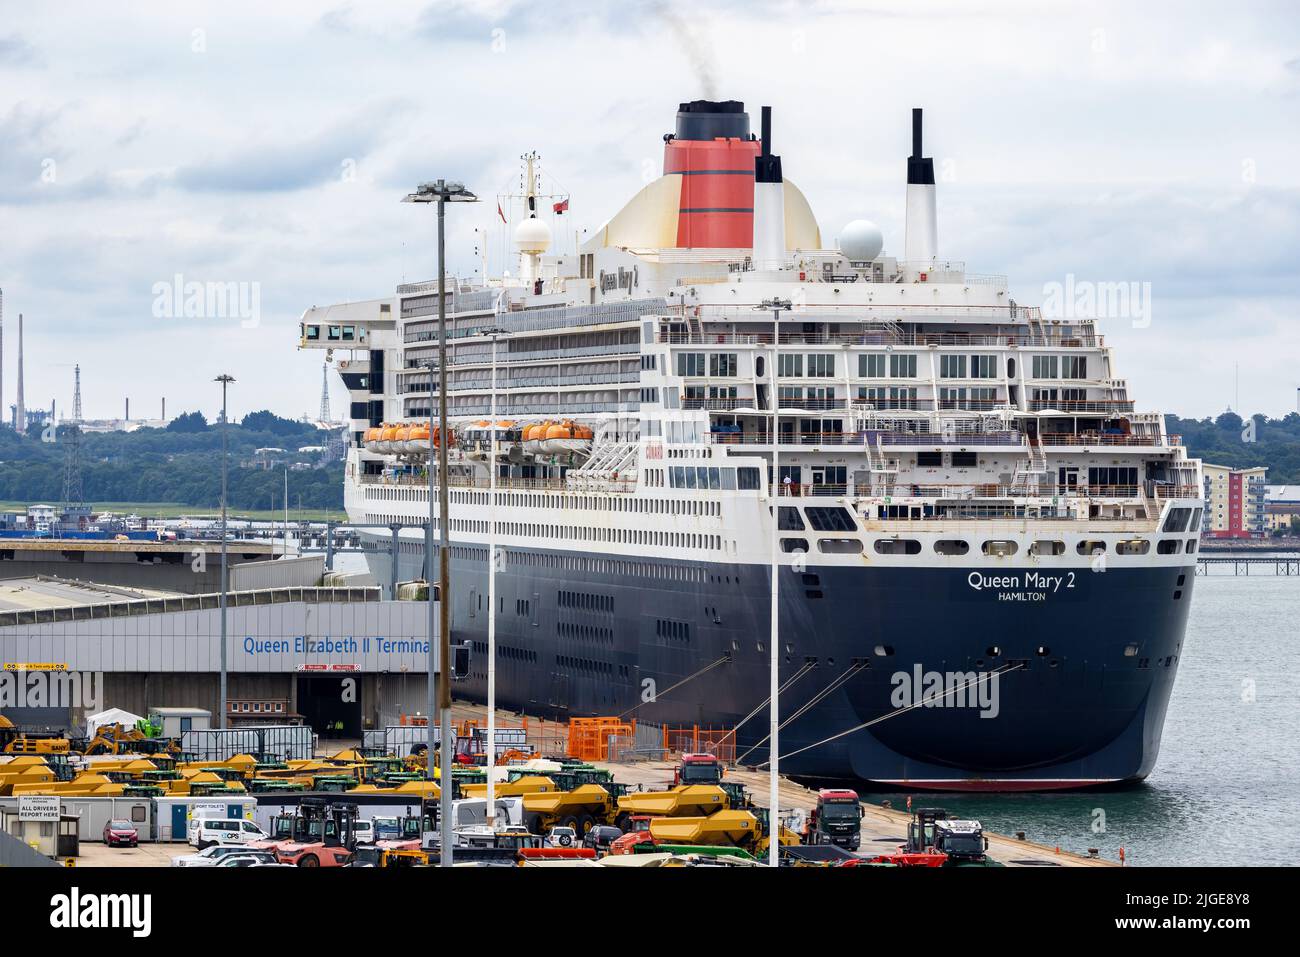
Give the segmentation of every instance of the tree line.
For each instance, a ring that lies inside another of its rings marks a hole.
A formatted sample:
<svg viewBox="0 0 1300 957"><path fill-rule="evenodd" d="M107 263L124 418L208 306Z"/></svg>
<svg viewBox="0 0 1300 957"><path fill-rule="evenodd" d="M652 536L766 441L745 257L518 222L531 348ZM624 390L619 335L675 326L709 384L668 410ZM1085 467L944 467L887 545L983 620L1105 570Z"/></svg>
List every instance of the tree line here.
<svg viewBox="0 0 1300 957"><path fill-rule="evenodd" d="M140 429L133 432L85 433L80 436L83 498L87 502L132 502L218 507L220 503L222 431L219 424L208 423L200 412L181 414L163 429ZM319 455L295 453L299 447L328 445L329 434L308 423L295 422L262 410L229 425L227 437L230 453L228 502L232 508L262 509L283 507L283 473L280 468L265 469L246 465L258 448L284 448L290 459L311 463L312 468L291 470L289 480L290 507L342 509L343 499L343 467L341 461L318 466ZM34 427L23 437L8 428L0 429L0 500L29 503L62 501L67 442L70 426L63 424L53 432Z"/></svg>

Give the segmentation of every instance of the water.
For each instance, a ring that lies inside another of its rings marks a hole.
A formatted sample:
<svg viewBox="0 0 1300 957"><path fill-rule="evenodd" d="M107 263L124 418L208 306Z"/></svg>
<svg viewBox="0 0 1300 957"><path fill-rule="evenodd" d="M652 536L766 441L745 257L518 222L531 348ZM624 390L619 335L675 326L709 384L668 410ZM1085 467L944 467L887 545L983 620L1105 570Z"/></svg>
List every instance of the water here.
<svg viewBox="0 0 1300 957"><path fill-rule="evenodd" d="M1076 851L1098 848L1104 858L1115 860L1122 846L1129 865L1292 865L1300 856L1300 832L1292 826L1300 780L1300 725L1297 721L1300 677L1300 578L1272 576L1267 569L1252 571L1251 577L1233 577L1229 568L1197 578L1187 635L1155 769L1143 785L1121 791L1050 795L913 795L913 806L939 805L1003 834L1023 830L1027 839ZM895 807L903 807L907 795L872 793L869 800L892 799Z"/></svg>

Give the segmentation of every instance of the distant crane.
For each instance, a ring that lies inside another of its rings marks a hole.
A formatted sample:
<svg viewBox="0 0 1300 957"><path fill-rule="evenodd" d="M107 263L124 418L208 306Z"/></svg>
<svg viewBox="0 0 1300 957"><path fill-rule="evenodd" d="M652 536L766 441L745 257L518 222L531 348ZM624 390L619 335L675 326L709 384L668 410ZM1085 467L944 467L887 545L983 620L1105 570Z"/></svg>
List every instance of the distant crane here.
<svg viewBox="0 0 1300 957"><path fill-rule="evenodd" d="M328 381L328 362L322 364L322 389L320 405L319 419L323 424L331 421L330 403Z"/></svg>
<svg viewBox="0 0 1300 957"><path fill-rule="evenodd" d="M65 507L84 505L81 452L81 424L83 417L79 365L76 365L74 375L74 393L72 415L65 426L63 437L65 448L64 480L63 487L63 503Z"/></svg>

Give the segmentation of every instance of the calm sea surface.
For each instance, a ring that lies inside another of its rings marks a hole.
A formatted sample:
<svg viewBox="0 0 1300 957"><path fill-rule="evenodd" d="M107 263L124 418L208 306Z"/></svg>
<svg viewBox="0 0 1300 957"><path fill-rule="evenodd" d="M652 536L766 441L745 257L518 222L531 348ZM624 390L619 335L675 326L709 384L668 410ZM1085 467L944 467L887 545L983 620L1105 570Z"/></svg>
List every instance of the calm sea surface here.
<svg viewBox="0 0 1300 957"><path fill-rule="evenodd" d="M913 805L940 805L1002 833L1024 830L1028 839L1077 851L1098 848L1103 856L1114 860L1123 846L1129 865L1294 864L1300 857L1300 830L1292 826L1300 800L1300 577L1273 577L1270 569L1255 569L1250 577L1233 577L1231 568L1219 568L1196 580L1187 635L1155 769L1143 785L1126 791L1072 794L996 796L914 795ZM906 795L889 795L900 808ZM888 795L871 793L869 800L877 801Z"/></svg>

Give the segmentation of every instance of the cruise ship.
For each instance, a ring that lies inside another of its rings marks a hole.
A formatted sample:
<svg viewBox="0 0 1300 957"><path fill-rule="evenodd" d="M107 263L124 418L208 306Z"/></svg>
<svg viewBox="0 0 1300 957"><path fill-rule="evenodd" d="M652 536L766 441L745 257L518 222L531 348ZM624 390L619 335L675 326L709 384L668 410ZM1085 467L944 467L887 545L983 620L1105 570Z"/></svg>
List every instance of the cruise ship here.
<svg viewBox="0 0 1300 957"><path fill-rule="evenodd" d="M300 347L326 350L352 397L345 498L348 519L364 526L371 568L379 582L437 574L425 564L429 437L449 436L452 640L471 643L472 671L457 693L486 699L489 547L496 546L496 698L503 708L550 717L633 715L643 724L728 729L739 761L767 762L772 583L778 583L779 751L782 773L920 789L1043 790L1136 783L1152 771L1182 650L1202 511L1200 470L1156 411L1140 411L1094 320L1053 318L1010 297L1005 276L974 273L939 254L934 160L923 155L921 111L913 110L902 256L886 254L881 229L857 219L827 244L805 195L784 176L765 107L757 133L742 102L683 102L663 145L663 172L581 243L568 230L568 198L547 195L536 155L524 156L519 200L497 201L519 261L500 276L404 284L383 298L308 309L301 318ZM437 311L442 298L448 325L447 429L437 429ZM393 570L388 525L400 526Z"/></svg>

